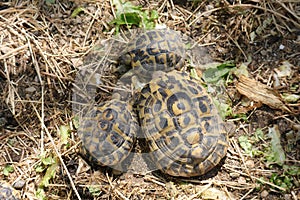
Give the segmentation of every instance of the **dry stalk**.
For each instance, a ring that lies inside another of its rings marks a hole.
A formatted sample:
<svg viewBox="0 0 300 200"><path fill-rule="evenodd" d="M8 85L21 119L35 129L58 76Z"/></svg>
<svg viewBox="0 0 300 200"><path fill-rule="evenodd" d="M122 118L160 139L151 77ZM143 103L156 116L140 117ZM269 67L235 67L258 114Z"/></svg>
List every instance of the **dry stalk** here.
<svg viewBox="0 0 300 200"><path fill-rule="evenodd" d="M63 158L62 160L61 154L58 150L55 143L53 138L50 133L47 127L45 125L43 120L42 122L42 119L38 111L34 105L31 106L34 108L34 109L38 118L39 119L43 130L46 132L47 136L50 140L56 154L56 155L59 159L68 177L73 190L79 200L81 200L81 198L78 192L71 176L68 170L68 169L65 164ZM43 144L43 141L42 142Z"/></svg>

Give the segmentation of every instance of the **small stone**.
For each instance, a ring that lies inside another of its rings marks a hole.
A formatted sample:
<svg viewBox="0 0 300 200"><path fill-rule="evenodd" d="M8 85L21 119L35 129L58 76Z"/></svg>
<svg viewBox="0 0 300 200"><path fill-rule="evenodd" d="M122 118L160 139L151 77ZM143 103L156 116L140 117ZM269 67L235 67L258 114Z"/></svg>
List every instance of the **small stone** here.
<svg viewBox="0 0 300 200"><path fill-rule="evenodd" d="M266 198L268 195L269 194L268 191L264 190L261 192L261 198Z"/></svg>
<svg viewBox="0 0 300 200"><path fill-rule="evenodd" d="M263 50L259 53L261 53L261 55L266 56L267 55L267 51L265 50Z"/></svg>
<svg viewBox="0 0 300 200"><path fill-rule="evenodd" d="M36 88L34 87L29 87L25 89L26 92L31 93L35 92L36 90Z"/></svg>
<svg viewBox="0 0 300 200"><path fill-rule="evenodd" d="M139 192L143 194L147 192L146 190L142 188L142 189L139 190Z"/></svg>
<svg viewBox="0 0 300 200"><path fill-rule="evenodd" d="M246 182L246 179L243 177L239 177L238 179L238 183L243 184L247 183Z"/></svg>
<svg viewBox="0 0 300 200"><path fill-rule="evenodd" d="M17 181L13 184L13 187L16 189L22 189L24 186L26 182L23 180L19 180Z"/></svg>
<svg viewBox="0 0 300 200"><path fill-rule="evenodd" d="M285 46L281 44L279 47L280 50L282 50L286 47Z"/></svg>
<svg viewBox="0 0 300 200"><path fill-rule="evenodd" d="M178 191L174 183L172 182L167 182L166 184L166 188L169 193L171 197L176 197L178 195Z"/></svg>
<svg viewBox="0 0 300 200"><path fill-rule="evenodd" d="M201 199L208 200L215 199L219 199L223 200L224 199L229 199L226 197L228 197L225 193L225 192L220 190L216 188L208 188L208 189L204 191L201 195Z"/></svg>
<svg viewBox="0 0 300 200"><path fill-rule="evenodd" d="M233 178L237 178L241 175L239 173L233 172L231 174L230 172L230 177Z"/></svg>
<svg viewBox="0 0 300 200"><path fill-rule="evenodd" d="M284 194L284 200L292 200L292 195L290 194Z"/></svg>
<svg viewBox="0 0 300 200"><path fill-rule="evenodd" d="M251 169L255 167L255 164L253 160L247 160L245 163L247 167Z"/></svg>

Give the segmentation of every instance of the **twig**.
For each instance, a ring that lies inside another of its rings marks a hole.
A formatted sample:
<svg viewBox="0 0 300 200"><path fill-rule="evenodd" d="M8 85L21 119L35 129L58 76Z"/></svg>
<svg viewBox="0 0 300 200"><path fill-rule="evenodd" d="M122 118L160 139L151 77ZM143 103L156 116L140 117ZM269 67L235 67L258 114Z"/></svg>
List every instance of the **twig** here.
<svg viewBox="0 0 300 200"><path fill-rule="evenodd" d="M269 182L259 178L253 176L240 171L238 171L232 168L225 164L224 167L231 170L232 171L240 174L244 176L251 177L249 178L254 179L265 184L267 184L280 190L285 191L286 191L286 189L281 187Z"/></svg>

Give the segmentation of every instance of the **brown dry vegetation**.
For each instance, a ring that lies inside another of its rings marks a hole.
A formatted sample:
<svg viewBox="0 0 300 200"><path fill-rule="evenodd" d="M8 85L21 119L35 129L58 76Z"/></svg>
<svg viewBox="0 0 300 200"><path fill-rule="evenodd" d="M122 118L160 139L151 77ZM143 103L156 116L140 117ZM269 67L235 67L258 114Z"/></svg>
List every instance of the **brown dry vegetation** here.
<svg viewBox="0 0 300 200"><path fill-rule="evenodd" d="M37 199L36 194L46 171L39 172L35 169L42 165L42 158L52 157L56 159L58 164L55 175L43 189L48 199L207 199L300 199L300 185L299 174L293 177L293 188L287 190L269 181L272 174L282 174L284 170L280 166L270 168L261 157L251 157L244 152L238 142L238 137L243 134L252 135L258 127L267 132L267 128L278 124L281 136L281 143L287 155L286 165L300 166L300 127L300 100L287 105L290 111L269 107L265 105L246 103L236 88L237 78L226 86L226 90L232 101L231 106L234 114L245 113L247 120L228 117L228 121L234 122L236 128L230 136L230 145L227 156L219 170L211 175L190 179L174 178L158 173L112 175L107 169L91 168L78 154L79 141L73 121L72 106L72 84L80 66L84 65L88 54L95 45L114 35L115 27L110 22L114 17L114 9L110 1L101 0L97 1L57 1L51 4L46 1L0 1L0 90L2 94L0 104L0 179L18 187L23 199ZM157 22L187 35L206 48L213 60L222 62L231 60L239 66L251 58L248 68L250 78L273 88L278 93L300 94L300 3L295 0L287 0L261 1L251 0L243 2L226 0L204 1L187 1L164 0L158 1L137 1L133 4L140 5L145 9L157 10L159 14ZM280 65L282 61L288 61L292 66L290 76L279 79L280 84L275 87L274 69ZM63 144L58 129L63 125L69 126L71 130L67 145ZM85 10L74 17L70 16L77 7L81 7ZM2 172L9 164L14 170L7 176ZM100 88L104 91L111 92L110 83ZM99 195L94 197L91 188L98 188ZM289 144L288 132L293 134L293 143ZM255 33L256 37L251 42L251 33ZM257 181L264 176L262 184ZM269 24L266 19L272 20Z"/></svg>

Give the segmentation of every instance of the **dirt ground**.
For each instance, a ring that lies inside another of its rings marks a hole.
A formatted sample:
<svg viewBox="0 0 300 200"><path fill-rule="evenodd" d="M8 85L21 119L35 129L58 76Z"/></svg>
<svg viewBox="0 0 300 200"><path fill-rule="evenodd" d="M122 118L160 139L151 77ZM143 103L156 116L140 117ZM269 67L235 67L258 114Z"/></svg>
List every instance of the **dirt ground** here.
<svg viewBox="0 0 300 200"><path fill-rule="evenodd" d="M195 1L177 1L173 0L151 1L132 1L133 5L141 7L141 14L157 10L157 17L152 22L179 31L187 37L192 38L195 44L205 49L205 54L210 56L209 63L231 63L234 67L227 65L221 69L230 71L223 76L216 89L213 83L207 85L214 92L221 88L223 99L221 109L223 115L232 128L229 132L229 148L226 157L216 169L200 177L190 178L179 178L168 176L159 172L113 174L109 168L92 166L79 155L80 140L77 134L78 124L74 115L73 88L79 70L91 63L100 63L101 57L94 48L107 44L108 39L113 38L118 30L116 24L111 22L117 15L117 6L112 5L114 1L99 0L67 1L48 0L42 1L0 1L0 90L2 95L0 105L0 180L7 182L19 191L22 199L278 199L295 200L300 199L300 35L300 4L297 0L273 1L261 1L251 0L243 2L235 0ZM100 80L98 102L104 101L113 90L115 77L110 66L104 66L99 73ZM204 68L198 66L202 57L198 55L194 66L198 75L205 74ZM108 54L119 53L121 47L114 45ZM128 31L126 26L120 25L120 32ZM138 28L137 24L131 26L130 31Z"/></svg>

